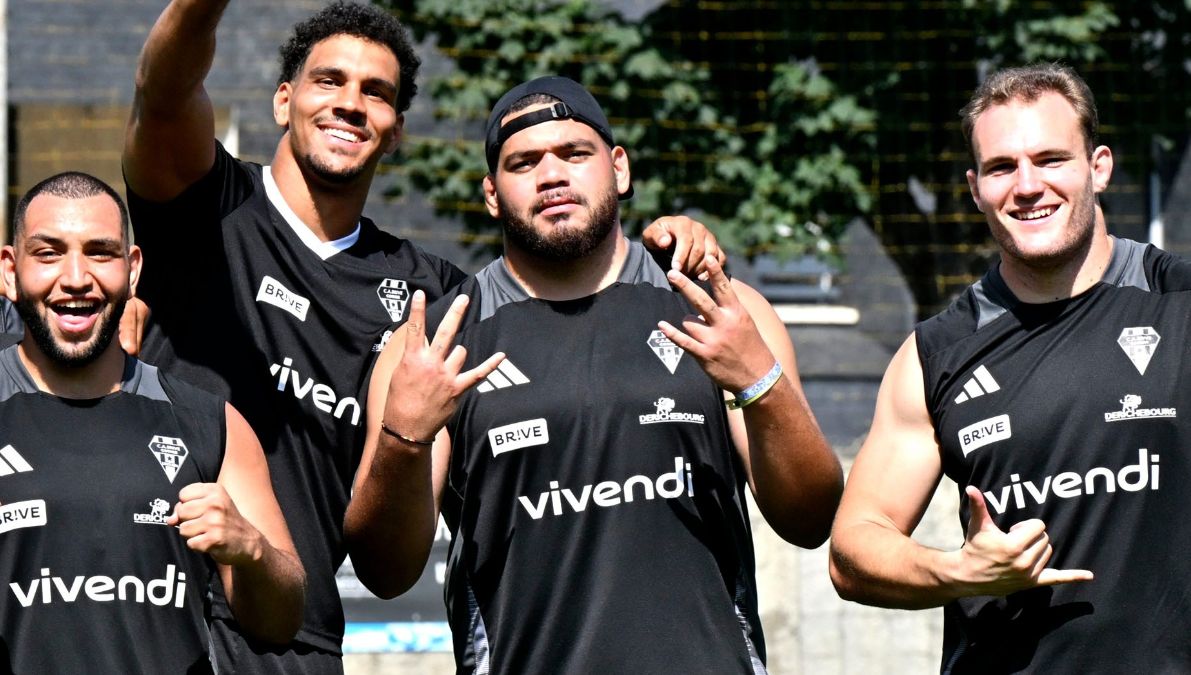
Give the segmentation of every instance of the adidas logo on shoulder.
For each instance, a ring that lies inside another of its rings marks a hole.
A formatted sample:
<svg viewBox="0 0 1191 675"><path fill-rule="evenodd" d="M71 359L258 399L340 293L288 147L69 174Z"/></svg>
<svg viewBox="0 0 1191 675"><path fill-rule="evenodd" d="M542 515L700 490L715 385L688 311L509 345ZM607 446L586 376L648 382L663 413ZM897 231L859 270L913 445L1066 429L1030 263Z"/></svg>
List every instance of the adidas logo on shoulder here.
<svg viewBox="0 0 1191 675"><path fill-rule="evenodd" d="M964 392L955 398L954 403L960 404L977 397L999 391L1000 387L984 365L980 365L973 373L973 377L964 383Z"/></svg>
<svg viewBox="0 0 1191 675"><path fill-rule="evenodd" d="M16 473L33 472L33 467L19 454L13 446L9 444L0 449L0 476L7 476Z"/></svg>
<svg viewBox="0 0 1191 675"><path fill-rule="evenodd" d="M491 392L496 389L503 389L529 383L530 379L521 372L509 359L505 358L492 373L490 373L476 388L481 393Z"/></svg>

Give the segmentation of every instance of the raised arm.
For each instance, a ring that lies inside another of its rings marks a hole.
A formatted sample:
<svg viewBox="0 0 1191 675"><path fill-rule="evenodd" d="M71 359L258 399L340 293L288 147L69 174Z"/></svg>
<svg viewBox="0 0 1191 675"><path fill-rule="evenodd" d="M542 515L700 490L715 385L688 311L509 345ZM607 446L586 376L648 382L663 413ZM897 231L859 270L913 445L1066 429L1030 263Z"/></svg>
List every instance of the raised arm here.
<svg viewBox="0 0 1191 675"><path fill-rule="evenodd" d="M122 162L128 188L140 196L155 201L165 201L175 197L209 171L215 159L214 120L212 106L203 84L214 59L216 27L229 0L173 0L164 10L151 30L140 55L135 79L136 91L127 128Z"/></svg>
<svg viewBox="0 0 1191 675"><path fill-rule="evenodd" d="M230 404L226 406L227 438L224 460L216 483L196 483L185 486L179 493L179 503L167 523L177 526L190 548L207 554L217 563L228 603L237 622L253 637L282 645L292 639L303 621L305 574L272 489L265 458L257 437L242 416Z"/></svg>
<svg viewBox="0 0 1191 675"><path fill-rule="evenodd" d="M1005 533L992 520L978 488L966 486L971 514L963 548L946 552L919 544L909 537L923 515L942 475L940 451L926 406L923 379L914 337L910 337L893 357L880 388L872 427L851 471L832 533L830 575L842 598L878 606L911 609L939 606L959 597L979 595L1000 595L1035 586L1091 579L1091 573L1081 570L1055 570L1044 567L1052 552L1043 522L1036 520L1018 522Z"/></svg>
<svg viewBox="0 0 1191 675"><path fill-rule="evenodd" d="M411 303L409 319L392 337L373 368L367 402L367 440L344 521L345 542L359 580L377 596L390 599L408 590L419 578L431 551L450 455L450 440L444 428L461 393L490 373L504 356L498 354L470 371L460 372L467 352L461 347L450 347L467 305L466 295L457 297L431 342L425 336L425 295L417 290Z"/></svg>
<svg viewBox="0 0 1191 675"><path fill-rule="evenodd" d="M712 297L674 271L668 277L703 317L702 321L690 316L683 324L683 332L664 322L659 326L674 342L692 354L708 374L726 392L741 393L774 371L778 362L782 373L768 390L740 410L729 413L733 439L740 454L759 509L778 534L791 543L812 548L826 541L843 485L840 464L820 430L800 387L794 349L783 323L762 296L743 283L727 279L716 259L709 257L705 261L712 288Z"/></svg>

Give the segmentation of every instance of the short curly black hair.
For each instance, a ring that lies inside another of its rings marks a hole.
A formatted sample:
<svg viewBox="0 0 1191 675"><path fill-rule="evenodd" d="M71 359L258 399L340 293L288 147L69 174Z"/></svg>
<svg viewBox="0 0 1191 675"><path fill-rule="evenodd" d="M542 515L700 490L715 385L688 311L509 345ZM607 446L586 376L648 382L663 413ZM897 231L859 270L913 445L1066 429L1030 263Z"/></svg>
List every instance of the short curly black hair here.
<svg viewBox="0 0 1191 675"><path fill-rule="evenodd" d="M413 49L407 30L392 15L373 5L337 0L314 15L294 26L292 35L280 48L280 74L277 85L292 81L297 75L315 45L325 39L339 35L349 35L386 46L396 55L400 70L396 106L398 114L407 110L417 90L416 77L421 62Z"/></svg>

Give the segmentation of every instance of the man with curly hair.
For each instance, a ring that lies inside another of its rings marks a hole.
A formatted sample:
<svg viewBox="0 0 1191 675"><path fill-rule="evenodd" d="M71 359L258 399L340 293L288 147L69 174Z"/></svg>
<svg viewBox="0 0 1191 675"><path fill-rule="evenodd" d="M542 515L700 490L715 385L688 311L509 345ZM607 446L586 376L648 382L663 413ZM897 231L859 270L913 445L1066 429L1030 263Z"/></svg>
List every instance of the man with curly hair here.
<svg viewBox="0 0 1191 675"><path fill-rule="evenodd" d="M276 491L308 575L306 614L294 643L281 650L244 637L218 592L212 607L214 653L223 672L340 673L344 617L333 575L350 551L362 582L379 595L391 597L407 590L419 577L430 549L415 535L402 569L375 574L368 556L352 551L341 529L364 439L363 396L372 356L382 348L393 324L402 322L415 289L435 299L464 278L455 266L385 232L361 214L379 161L399 146L419 64L405 29L389 14L371 5L335 2L296 26L281 52L282 71L273 98L274 119L283 131L269 167L236 160L214 140L213 108L203 85L214 59L215 31L229 0L173 0L149 33L138 67L133 112L127 129L123 165L137 240L149 260L140 293L152 310L142 349L142 358L227 397L246 417L264 444ZM686 218L653 227L656 242L664 246L693 226ZM417 535L427 526L419 514L403 514L400 526ZM702 260L702 228L698 237L689 259ZM429 479L410 471L410 489Z"/></svg>

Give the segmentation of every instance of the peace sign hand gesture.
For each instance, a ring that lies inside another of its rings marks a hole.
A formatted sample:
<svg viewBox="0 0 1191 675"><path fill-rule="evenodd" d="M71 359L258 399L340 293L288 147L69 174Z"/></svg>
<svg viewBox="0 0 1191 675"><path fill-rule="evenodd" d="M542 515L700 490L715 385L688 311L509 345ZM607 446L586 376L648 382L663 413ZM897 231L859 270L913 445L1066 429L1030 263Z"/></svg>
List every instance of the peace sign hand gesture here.
<svg viewBox="0 0 1191 675"><path fill-rule="evenodd" d="M408 438L432 440L454 412L459 398L468 389L489 375L505 357L500 351L470 370L460 373L468 354L462 345L451 346L468 307L469 297L462 295L456 297L437 329L432 341L427 341L425 334L425 294L418 289L412 298L409 318L405 326L405 342L402 356L391 376L383 419L383 426Z"/></svg>
<svg viewBox="0 0 1191 675"><path fill-rule="evenodd" d="M689 315L683 319L681 330L666 321L659 322L659 328L669 339L692 355L712 380L723 389L730 392L739 392L756 382L774 366L775 359L746 309L740 301L719 261L711 256L706 256L704 261L712 291L710 295L690 279L673 270L667 273L668 280L692 305L699 316Z"/></svg>

